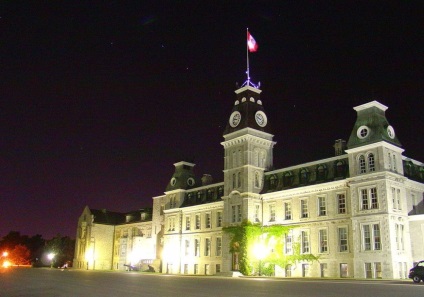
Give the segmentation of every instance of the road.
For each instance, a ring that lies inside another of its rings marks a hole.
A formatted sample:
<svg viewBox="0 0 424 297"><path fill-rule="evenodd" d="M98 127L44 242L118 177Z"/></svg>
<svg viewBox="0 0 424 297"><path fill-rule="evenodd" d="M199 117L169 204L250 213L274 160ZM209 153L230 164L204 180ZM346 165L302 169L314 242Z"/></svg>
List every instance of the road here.
<svg viewBox="0 0 424 297"><path fill-rule="evenodd" d="M132 296L189 297L216 296L247 297L251 296L258 297L264 296L269 297L277 296L282 297L288 296L293 297L326 297L347 296L351 297L382 296L386 297L411 296L424 296L424 283L415 284L410 281L348 280L300 279L260 278L238 278L207 276L182 276L151 274L143 274L135 272L107 272L76 270L61 271L60 269L36 268L10 268L0 270L0 297L10 297L17 296L21 297L32 296L88 296L92 297L103 296Z"/></svg>

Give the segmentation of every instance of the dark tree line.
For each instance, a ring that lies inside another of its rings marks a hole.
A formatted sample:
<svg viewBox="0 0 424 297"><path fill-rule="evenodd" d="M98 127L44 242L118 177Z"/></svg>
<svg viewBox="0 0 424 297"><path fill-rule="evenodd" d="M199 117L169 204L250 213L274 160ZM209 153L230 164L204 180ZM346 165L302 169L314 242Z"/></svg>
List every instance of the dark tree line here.
<svg viewBox="0 0 424 297"><path fill-rule="evenodd" d="M53 264L56 267L72 261L74 253L75 240L65 236L58 235L49 240L44 239L40 234L32 236L22 235L17 231L11 231L0 240L0 251L1 259L0 266L4 261L8 261L13 264L18 265L25 265L32 264L36 266L41 266ZM46 258L49 253L54 253L53 263L47 263Z"/></svg>

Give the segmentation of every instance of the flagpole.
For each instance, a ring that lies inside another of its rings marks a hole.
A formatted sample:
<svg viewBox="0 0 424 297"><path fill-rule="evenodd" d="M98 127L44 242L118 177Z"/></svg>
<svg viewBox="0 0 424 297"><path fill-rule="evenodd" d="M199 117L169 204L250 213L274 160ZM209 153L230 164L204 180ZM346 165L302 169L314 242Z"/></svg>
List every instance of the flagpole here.
<svg viewBox="0 0 424 297"><path fill-rule="evenodd" d="M247 72L246 70L247 78L247 85L251 84L250 83L250 79L249 66L249 54L248 56L249 51L247 42L248 40L248 29L247 27L246 36L246 49L247 65Z"/></svg>

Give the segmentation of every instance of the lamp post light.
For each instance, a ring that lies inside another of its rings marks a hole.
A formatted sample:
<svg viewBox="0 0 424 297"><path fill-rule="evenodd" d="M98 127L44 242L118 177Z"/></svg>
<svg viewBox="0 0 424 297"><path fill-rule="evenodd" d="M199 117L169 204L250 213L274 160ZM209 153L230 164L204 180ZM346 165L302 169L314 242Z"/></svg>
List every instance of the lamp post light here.
<svg viewBox="0 0 424 297"><path fill-rule="evenodd" d="M9 254L7 251L4 251L1 256L0 258L7 258ZM2 265L3 267L7 267L11 264L6 260L4 260Z"/></svg>
<svg viewBox="0 0 424 297"><path fill-rule="evenodd" d="M47 256L50 261L50 265L51 263L50 268L54 267L53 266L53 260L55 256L55 254L53 253L49 253Z"/></svg>
<svg viewBox="0 0 424 297"><path fill-rule="evenodd" d="M262 243L258 243L254 245L253 251L254 255L259 261L259 266L258 273L260 277L261 275L261 267L262 261L267 255L267 251L266 246Z"/></svg>

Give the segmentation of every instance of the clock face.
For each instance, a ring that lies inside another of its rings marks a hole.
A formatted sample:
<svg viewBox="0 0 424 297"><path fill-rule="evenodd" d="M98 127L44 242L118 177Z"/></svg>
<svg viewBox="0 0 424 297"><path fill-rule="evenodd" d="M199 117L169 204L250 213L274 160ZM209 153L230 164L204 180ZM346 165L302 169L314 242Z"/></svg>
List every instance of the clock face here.
<svg viewBox="0 0 424 297"><path fill-rule="evenodd" d="M395 132L392 126L388 126L387 129L388 136L392 139L394 139L395 135Z"/></svg>
<svg viewBox="0 0 424 297"><path fill-rule="evenodd" d="M265 127L267 123L267 118L264 112L260 111L257 111L255 115L255 119L257 124L261 127Z"/></svg>
<svg viewBox="0 0 424 297"><path fill-rule="evenodd" d="M230 118L229 123L232 128L233 126L233 128L238 126L240 122L241 118L241 114L237 111L235 111L231 114Z"/></svg>

